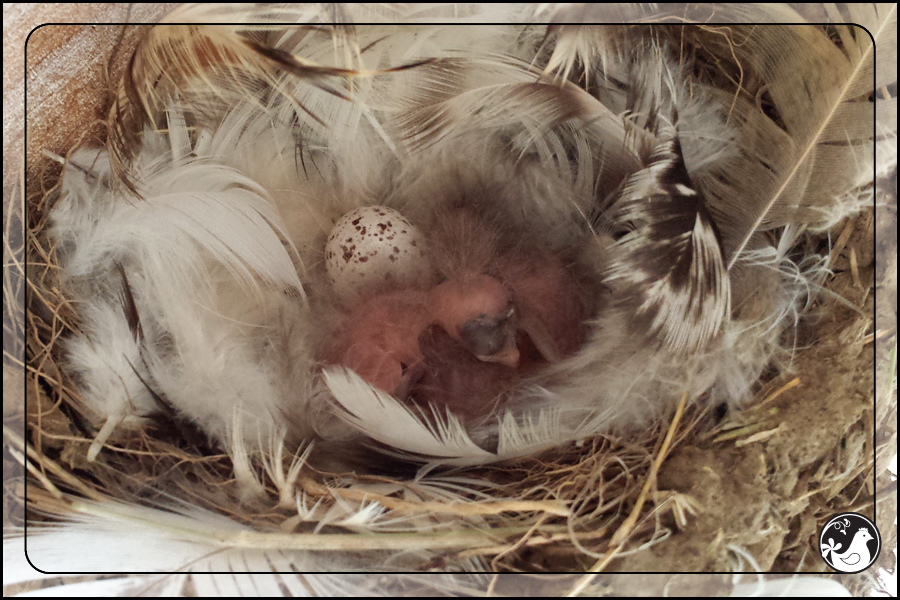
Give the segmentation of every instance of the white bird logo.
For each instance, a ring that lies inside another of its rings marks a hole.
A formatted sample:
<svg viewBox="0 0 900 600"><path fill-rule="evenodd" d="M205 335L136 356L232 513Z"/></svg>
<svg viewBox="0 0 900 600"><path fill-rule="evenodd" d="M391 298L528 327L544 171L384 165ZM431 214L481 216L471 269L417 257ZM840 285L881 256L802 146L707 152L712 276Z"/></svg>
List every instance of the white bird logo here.
<svg viewBox="0 0 900 600"><path fill-rule="evenodd" d="M822 553L824 559L831 552L831 562L836 569L843 570L852 570L861 565L866 565L870 562L871 556L867 544L868 541L874 539L866 527L861 527L854 536L848 549L842 553L838 553L841 547L841 543L835 543L832 537L828 539L828 544L823 546Z"/></svg>

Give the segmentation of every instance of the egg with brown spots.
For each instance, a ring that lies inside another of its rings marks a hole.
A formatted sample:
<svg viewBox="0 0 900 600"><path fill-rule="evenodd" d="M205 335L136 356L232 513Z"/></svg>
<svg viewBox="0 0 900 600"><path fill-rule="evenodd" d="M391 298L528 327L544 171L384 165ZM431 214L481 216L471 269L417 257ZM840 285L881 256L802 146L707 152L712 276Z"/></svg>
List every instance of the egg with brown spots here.
<svg viewBox="0 0 900 600"><path fill-rule="evenodd" d="M325 251L326 270L337 294L344 302L351 302L371 290L400 289L406 287L414 287L432 278L432 271L424 240L419 230L396 210L382 206L368 206L356 209L344 215L335 223L326 242Z"/></svg>

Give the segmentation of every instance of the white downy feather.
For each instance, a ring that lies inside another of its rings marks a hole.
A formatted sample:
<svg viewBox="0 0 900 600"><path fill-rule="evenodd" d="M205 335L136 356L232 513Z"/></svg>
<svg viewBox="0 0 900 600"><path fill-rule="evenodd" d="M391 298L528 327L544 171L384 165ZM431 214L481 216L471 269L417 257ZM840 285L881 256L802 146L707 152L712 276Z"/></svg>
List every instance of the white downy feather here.
<svg viewBox="0 0 900 600"><path fill-rule="evenodd" d="M71 339L68 345L68 366L72 374L83 383L83 400L98 418L106 423L88 452L88 459L93 460L103 444L112 432L113 428L123 422L140 425L141 418L161 409L141 379L142 373L146 381L146 368L142 362L140 346L129 328L121 308L115 305L98 303L88 306L82 315L84 329L90 333Z"/></svg>
<svg viewBox="0 0 900 600"><path fill-rule="evenodd" d="M423 473L438 465L465 466L503 461L531 455L593 435L604 429L619 416L615 410L598 411L596 407L560 408L561 399L538 387L532 392L543 397L546 408L522 411L513 409L503 411L499 417L499 426L490 425L486 430L476 427L471 434L481 443L476 443L456 417L451 413L428 415L404 405L396 398L373 387L352 371L345 369L327 369L324 373L325 381L340 409L339 415L358 431L384 445L383 452L428 464ZM488 451L481 445L493 447L495 451Z"/></svg>
<svg viewBox="0 0 900 600"><path fill-rule="evenodd" d="M373 387L352 371L345 369L329 369L324 372L325 381L337 402L346 412L344 418L356 428L385 446L453 465L479 464L497 458L493 454L482 449L470 439L461 423L452 413L440 414L436 411L432 414L434 425L429 424L425 414L417 415L410 409L388 394Z"/></svg>
<svg viewBox="0 0 900 600"><path fill-rule="evenodd" d="M103 154L80 153L72 157L64 186L65 192L54 211L54 232L63 245L61 262L75 286L94 295L95 318L88 314L85 337L75 337L67 344L70 362L93 392L85 398L95 413L116 421L129 415L142 416L159 409L146 386L173 403L181 415L200 424L209 435L227 446L230 442L231 417L236 413L257 420L243 425L248 441L269 435L280 418L279 402L284 401L280 377L287 373L301 399L311 383L296 366L312 359L303 357L303 289L294 264L300 262L267 192L253 180L230 168L199 159L167 166L166 151L155 153L151 142L146 176L140 178L144 199L117 196L106 185L108 165ZM120 300L123 282L112 267L117 263L125 266L147 340L136 340L127 327ZM260 359L285 346L301 349L285 353L286 366L275 371ZM96 354L124 348L116 362ZM173 118L170 130L185 124ZM298 344L285 344L290 335ZM234 379L221 378L228 371Z"/></svg>
<svg viewBox="0 0 900 600"><path fill-rule="evenodd" d="M270 534L270 540L280 539L270 548L266 536L222 516L195 508L181 508L174 511L110 502L96 503L79 501L74 505L78 513L68 522L45 528L32 525L27 535L4 539L4 586L65 575L101 573L128 575L121 578L96 581L57 584L35 591L31 595L87 595L92 592L116 595L153 596L184 596L191 588L199 596L241 597L248 596L283 596L286 589L290 595L303 597L326 595L355 596L390 595L392 586L399 586L407 581L429 588L449 590L477 586L479 577L462 575L433 581L428 577L398 574L405 562L400 556L395 557L396 568L388 570L376 581L367 576L348 576L347 572L357 570L363 557L349 541L333 542L336 551L344 543L344 552L301 550L305 542L277 533ZM376 552L367 557L371 560L386 553ZM327 536L321 536L327 545Z"/></svg>
<svg viewBox="0 0 900 600"><path fill-rule="evenodd" d="M733 598L742 597L790 597L805 598L840 597L852 597L851 593L840 582L823 577L793 575L795 576L773 579L763 579L757 582L741 583L734 586L729 596Z"/></svg>

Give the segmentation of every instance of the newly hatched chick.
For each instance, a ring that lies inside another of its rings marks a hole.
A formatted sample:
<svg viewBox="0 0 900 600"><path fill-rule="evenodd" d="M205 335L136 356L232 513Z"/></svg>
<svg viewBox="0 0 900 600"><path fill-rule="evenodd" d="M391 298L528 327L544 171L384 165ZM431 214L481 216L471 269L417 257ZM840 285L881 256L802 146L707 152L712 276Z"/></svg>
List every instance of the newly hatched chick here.
<svg viewBox="0 0 900 600"><path fill-rule="evenodd" d="M441 216L440 226L425 227L425 238L431 242L431 255L443 281L425 291L410 285L377 293L351 306L323 355L325 362L348 367L377 388L420 405L445 409L470 422L489 415L500 397L525 376L543 364L557 362L576 351L584 339L585 310L573 276L559 259L536 252L500 251L495 235L476 215L464 210Z"/></svg>
<svg viewBox="0 0 900 600"><path fill-rule="evenodd" d="M382 292L358 303L350 309L324 354L326 362L349 367L374 386L390 393L402 396L421 375L423 355L419 340L429 326L439 327L452 339L453 343L480 361L500 364L511 370L518 365L514 311L510 295L502 284L492 277L481 275L459 280L446 281L427 291L411 288Z"/></svg>
<svg viewBox="0 0 900 600"><path fill-rule="evenodd" d="M429 294L430 309L435 323L439 325L480 361L502 364L515 369L519 362L519 354L516 344L515 309L510 292L499 280L488 275L473 272L461 277L445 281L436 286Z"/></svg>
<svg viewBox="0 0 900 600"><path fill-rule="evenodd" d="M349 311L322 356L326 362L345 366L353 370L372 385L390 393L397 393L408 379L407 372L409 368L417 366L422 359L418 339L422 331L433 322L429 305L427 292L410 289L379 294L358 304Z"/></svg>
<svg viewBox="0 0 900 600"><path fill-rule="evenodd" d="M587 287L570 267L574 262L565 248L546 245L539 233L510 226L505 220L507 215L501 214L493 218L466 202L450 202L439 210L429 227L432 262L440 274L449 282L473 281L480 277L488 277L502 283L514 312L515 343L520 356L519 369L527 372L538 363L555 363L577 351L585 339L585 319L589 316Z"/></svg>
<svg viewBox="0 0 900 600"><path fill-rule="evenodd" d="M501 267L500 280L483 274L479 277L502 285L509 310L505 315L500 309L465 320L462 316L456 319L459 335L448 334L447 326L429 328L418 338L423 356L419 377L410 390L409 398L417 404L445 407L467 423L477 422L490 414L522 378L537 372L540 368L573 355L584 341L586 309L575 279L559 260L535 254L530 256L498 257L498 262L511 261ZM454 307L487 306L487 298L480 297L489 286L485 283L479 288L471 284L473 279L451 280L442 285L453 287L458 294L451 297Z"/></svg>

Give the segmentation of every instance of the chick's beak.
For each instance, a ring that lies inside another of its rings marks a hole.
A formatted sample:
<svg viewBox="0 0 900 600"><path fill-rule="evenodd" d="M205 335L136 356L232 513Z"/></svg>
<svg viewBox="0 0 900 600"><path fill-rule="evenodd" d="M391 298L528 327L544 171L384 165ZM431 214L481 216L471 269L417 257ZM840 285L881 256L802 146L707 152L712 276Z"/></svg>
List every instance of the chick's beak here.
<svg viewBox="0 0 900 600"><path fill-rule="evenodd" d="M514 312L511 308L508 313L498 317L489 317L482 315L462 325L459 330L459 339L465 348L480 360L486 362L498 363L511 368L517 368L519 363L520 355L516 342L516 333L517 329Z"/></svg>
<svg viewBox="0 0 900 600"><path fill-rule="evenodd" d="M520 354L514 340L508 340L502 349L498 352L492 355L477 355L478 359L485 362L491 362L501 364L511 368L517 368L519 364Z"/></svg>

